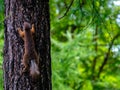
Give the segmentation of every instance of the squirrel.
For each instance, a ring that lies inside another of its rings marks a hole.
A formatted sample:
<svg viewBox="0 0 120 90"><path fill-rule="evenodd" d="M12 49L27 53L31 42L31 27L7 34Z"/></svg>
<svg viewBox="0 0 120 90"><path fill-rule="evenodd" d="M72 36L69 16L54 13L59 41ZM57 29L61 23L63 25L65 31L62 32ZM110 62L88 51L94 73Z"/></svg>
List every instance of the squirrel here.
<svg viewBox="0 0 120 90"><path fill-rule="evenodd" d="M24 41L24 47L25 51L23 57L22 64L24 65L23 72L23 73L27 71L31 72L30 73L30 75L33 79L37 79L38 78L40 74L39 69L39 57L35 49L35 44L33 39L33 35L35 32L34 24L33 23L31 28L31 26L28 22L24 22L23 30L22 31L19 27L18 30L18 32L20 36Z"/></svg>

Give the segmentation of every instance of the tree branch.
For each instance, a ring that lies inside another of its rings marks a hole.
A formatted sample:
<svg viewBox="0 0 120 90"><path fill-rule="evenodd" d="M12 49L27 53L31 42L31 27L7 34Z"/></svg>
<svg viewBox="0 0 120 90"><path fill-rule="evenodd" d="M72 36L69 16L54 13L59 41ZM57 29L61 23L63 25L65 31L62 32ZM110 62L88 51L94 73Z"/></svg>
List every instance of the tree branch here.
<svg viewBox="0 0 120 90"><path fill-rule="evenodd" d="M94 45L95 50L96 54L98 50L98 42L97 44L98 37L97 39L98 31L98 25L96 25L96 27L94 37L93 42L95 42L95 47ZM93 61L92 68L92 76L94 80L95 76L93 75L95 75L94 71L95 73L96 63L98 56L95 56Z"/></svg>
<svg viewBox="0 0 120 90"><path fill-rule="evenodd" d="M72 5L74 1L75 0L72 0L66 11L63 16L58 19L61 19L66 16L68 12L70 9L70 8Z"/></svg>
<svg viewBox="0 0 120 90"><path fill-rule="evenodd" d="M115 38L114 36L110 44L109 45L108 51L107 52L104 58L104 60L102 64L99 69L98 76L99 77L102 71L108 60L109 59L110 51L114 43L114 42L116 39L117 38L120 36L119 32L116 36L115 34Z"/></svg>

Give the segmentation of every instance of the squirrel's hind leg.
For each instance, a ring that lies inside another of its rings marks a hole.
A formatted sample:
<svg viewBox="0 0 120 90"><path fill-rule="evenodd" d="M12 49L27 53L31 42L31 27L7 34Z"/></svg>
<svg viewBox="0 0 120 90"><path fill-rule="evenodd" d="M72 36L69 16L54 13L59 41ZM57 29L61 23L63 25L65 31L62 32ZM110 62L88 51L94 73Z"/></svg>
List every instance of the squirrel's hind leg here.
<svg viewBox="0 0 120 90"><path fill-rule="evenodd" d="M28 55L24 54L22 62L23 66L24 64L23 72L27 72L29 69L29 59Z"/></svg>

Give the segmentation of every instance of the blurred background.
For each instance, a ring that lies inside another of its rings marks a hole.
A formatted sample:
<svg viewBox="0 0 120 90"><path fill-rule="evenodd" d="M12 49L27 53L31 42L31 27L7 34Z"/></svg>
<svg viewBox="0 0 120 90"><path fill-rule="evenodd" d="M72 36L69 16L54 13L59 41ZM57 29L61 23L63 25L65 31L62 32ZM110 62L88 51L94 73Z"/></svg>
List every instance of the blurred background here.
<svg viewBox="0 0 120 90"><path fill-rule="evenodd" d="M51 30L51 46L52 66L52 84L53 90L120 90L120 0L50 0L50 4ZM4 7L3 0L0 0L0 55L0 90L3 90L3 78L2 69L3 55L4 33L4 23L3 25L4 17Z"/></svg>

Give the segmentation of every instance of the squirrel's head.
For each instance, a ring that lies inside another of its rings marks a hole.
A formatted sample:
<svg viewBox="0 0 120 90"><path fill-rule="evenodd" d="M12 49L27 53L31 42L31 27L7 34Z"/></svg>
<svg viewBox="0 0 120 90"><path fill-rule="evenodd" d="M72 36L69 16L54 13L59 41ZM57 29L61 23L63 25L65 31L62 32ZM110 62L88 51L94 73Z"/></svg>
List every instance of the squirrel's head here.
<svg viewBox="0 0 120 90"><path fill-rule="evenodd" d="M24 27L22 28L26 31L30 31L31 30L31 26L30 23L26 22L24 22Z"/></svg>

